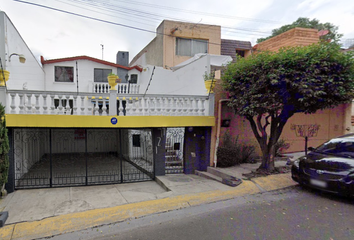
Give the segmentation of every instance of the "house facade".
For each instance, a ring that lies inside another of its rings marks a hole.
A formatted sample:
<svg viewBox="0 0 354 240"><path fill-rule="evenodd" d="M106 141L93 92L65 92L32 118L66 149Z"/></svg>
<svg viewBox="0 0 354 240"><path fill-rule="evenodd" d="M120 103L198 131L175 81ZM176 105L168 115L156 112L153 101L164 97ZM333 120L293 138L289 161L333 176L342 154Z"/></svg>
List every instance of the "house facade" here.
<svg viewBox="0 0 354 240"><path fill-rule="evenodd" d="M209 56L207 55L174 71L150 64L128 66L128 52L119 52L117 56L117 64L86 56L69 57L60 59L46 59L42 56L40 64L35 58L8 17L4 12L0 12L0 36L3 40L0 45L1 69L9 72L10 76L4 87L0 86L1 103L6 106L6 121L9 132L10 148L10 160L9 181L6 187L10 193L14 189L48 187L93 185L151 180L156 176L171 173L192 173L196 170L205 170L209 163L210 136L211 128L215 124L213 95L207 92L204 85L203 73L212 67ZM110 73L116 73L121 81L116 86L107 84L105 77ZM26 63L20 63L18 59L26 57Z"/></svg>
<svg viewBox="0 0 354 240"><path fill-rule="evenodd" d="M169 68L177 65L189 59L198 53L206 53L220 55L221 35L221 27L216 25L198 24L183 22L165 20L156 28L156 37L132 59L129 66L150 64L156 66L160 66L165 68Z"/></svg>
<svg viewBox="0 0 354 240"><path fill-rule="evenodd" d="M320 110L313 114L306 114L298 113L289 119L283 130L282 134L280 138L289 144L289 148L284 151L291 152L304 151L306 130L303 129L309 129L315 133L308 138L308 146L315 147L332 138L337 136L346 134L351 132L351 104L343 104L331 109ZM216 157L217 146L222 143L222 138L227 131L233 138L238 137L238 141L244 143L253 145L258 148L257 153L261 153L248 121L241 117L234 114L234 110L227 106L229 100L227 94L218 83L215 92L215 108L216 124L212 132L212 148L210 165L217 165L217 155ZM259 51L278 51L281 47L304 46L316 43L320 40L317 29L295 28L284 33L269 39L254 46L252 50L254 55ZM222 126L223 121L226 121L230 124Z"/></svg>

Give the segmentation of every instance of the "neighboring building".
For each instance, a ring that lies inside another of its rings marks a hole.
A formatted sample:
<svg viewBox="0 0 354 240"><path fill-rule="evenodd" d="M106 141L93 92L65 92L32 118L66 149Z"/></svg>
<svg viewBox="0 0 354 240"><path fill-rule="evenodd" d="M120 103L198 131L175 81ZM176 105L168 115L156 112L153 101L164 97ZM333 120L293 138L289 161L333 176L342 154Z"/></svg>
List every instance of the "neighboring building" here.
<svg viewBox="0 0 354 240"><path fill-rule="evenodd" d="M6 106L6 121L9 132L10 148L9 156L10 160L9 181L6 187L9 192L15 189L26 188L87 185L132 182L149 180L166 173L192 173L196 170L205 170L209 163L210 136L211 128L215 124L214 111L214 102L205 89L203 75L206 69L212 69L209 54L174 71L147 64L128 67L128 52L119 52L117 56L117 64L85 56L72 57L48 60L41 59L42 66L37 61L5 13L0 11L0 48L1 68L10 72L10 77L5 86L0 86L0 102ZM115 90L106 83L105 77L110 72L118 74L122 82L118 83ZM24 55L27 60L24 64L17 60ZM177 57L179 63L183 57Z"/></svg>
<svg viewBox="0 0 354 240"><path fill-rule="evenodd" d="M319 131L315 137L309 139L309 146L315 147L331 138L341 135L349 133L351 129L351 104L343 104L331 109L327 109L322 111L318 111L314 114L305 114L299 113L290 118L284 128L281 137L283 139L290 144L290 148L285 151L289 152L304 151L304 138L296 135L295 131L292 129L292 125L304 125L315 124L320 125ZM222 136L228 131L234 137L238 136L239 142L242 142L259 146L254 136L248 121L241 117L234 114L234 110L227 106L228 99L227 95L223 90L219 84L215 91L215 107L216 125L213 129L212 134L212 148L210 165L215 165L215 151L220 141L222 141ZM319 37L316 29L299 28L295 28L258 44L253 47L253 52L268 50L271 51L278 51L281 47L292 46L304 46L319 42ZM222 123L227 120L230 124L222 128ZM257 153L260 153L259 148Z"/></svg>
<svg viewBox="0 0 354 240"><path fill-rule="evenodd" d="M273 37L255 45L253 48L254 51L266 51L264 50L273 51L277 51L281 48L283 47L300 46L305 46L310 45L316 43L318 43L319 39L318 30L316 29L302 28L296 27L276 36Z"/></svg>
<svg viewBox="0 0 354 240"><path fill-rule="evenodd" d="M232 40L226 39L221 39L221 55L231 56L234 62L236 61L236 56L245 57L246 57L252 54L252 47L251 42L247 41Z"/></svg>
<svg viewBox="0 0 354 240"><path fill-rule="evenodd" d="M220 49L221 41L221 27L216 25L198 24L165 20L156 28L156 37L143 49L136 55L130 63L130 66L135 65L144 65L148 64L168 68L175 66L187 60L192 57L197 53L206 53L220 55L221 53Z"/></svg>

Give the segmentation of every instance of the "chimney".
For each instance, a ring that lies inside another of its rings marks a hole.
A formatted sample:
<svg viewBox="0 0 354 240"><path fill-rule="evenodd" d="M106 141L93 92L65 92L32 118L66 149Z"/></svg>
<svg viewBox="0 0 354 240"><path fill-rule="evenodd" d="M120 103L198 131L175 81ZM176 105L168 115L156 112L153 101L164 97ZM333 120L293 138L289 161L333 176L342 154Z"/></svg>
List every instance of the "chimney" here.
<svg viewBox="0 0 354 240"><path fill-rule="evenodd" d="M116 58L116 63L120 65L128 67L129 65L129 52L119 51L118 52Z"/></svg>

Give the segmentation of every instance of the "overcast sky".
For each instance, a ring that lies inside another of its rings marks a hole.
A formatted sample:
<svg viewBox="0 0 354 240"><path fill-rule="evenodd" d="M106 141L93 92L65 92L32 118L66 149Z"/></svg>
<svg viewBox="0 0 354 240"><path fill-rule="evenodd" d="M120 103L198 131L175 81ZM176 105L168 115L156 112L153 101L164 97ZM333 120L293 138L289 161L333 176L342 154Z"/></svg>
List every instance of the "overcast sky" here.
<svg viewBox="0 0 354 240"><path fill-rule="evenodd" d="M354 0L221 0L217 1L205 0L152 0L148 1L142 0L23 0L31 4L10 0L1 0L0 9L6 13L36 57L43 55L45 59L49 59L85 55L102 59L102 45L104 46L103 60L114 62L117 51L129 51L131 59L156 36L154 32L163 19L218 25L222 26L222 38L251 41L254 45L257 38L269 36L272 29L291 23L300 17L317 18L321 23L329 22L339 27L339 33L344 34L343 41L349 41L354 38ZM109 22L116 23L111 24L65 13L63 11L85 16ZM49 8L57 9L61 11L50 10ZM44 6L48 8L33 5L35 4Z"/></svg>

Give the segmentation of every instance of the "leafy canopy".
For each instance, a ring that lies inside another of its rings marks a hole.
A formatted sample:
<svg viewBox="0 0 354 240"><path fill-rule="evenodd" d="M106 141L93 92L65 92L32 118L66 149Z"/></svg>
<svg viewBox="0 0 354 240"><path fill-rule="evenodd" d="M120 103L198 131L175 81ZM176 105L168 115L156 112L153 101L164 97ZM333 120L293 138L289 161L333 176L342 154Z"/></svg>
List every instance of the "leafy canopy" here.
<svg viewBox="0 0 354 240"><path fill-rule="evenodd" d="M327 22L325 23L320 23L319 20L315 19L310 20L309 18L301 18L301 17L297 19L297 20L290 24L282 26L282 27L275 29L272 30L272 35L268 37L264 38L261 38L257 39L257 43L259 43L285 32L296 27L309 28L321 30L327 30L330 32L326 35L321 37L322 40L330 40L330 38L333 42L337 43L343 35L342 34L338 34L338 27L332 24Z"/></svg>
<svg viewBox="0 0 354 240"><path fill-rule="evenodd" d="M346 102L350 102L354 96L354 59L352 53L342 53L338 45L330 43L319 43L303 47L291 47L279 49L279 52L261 52L246 58L239 58L236 63L229 64L222 78L225 90L229 91L231 99L230 105L235 109L236 113L242 116L251 117L267 113L280 117L279 121L285 121L295 113L300 112L309 113L313 113L320 109L330 108Z"/></svg>

